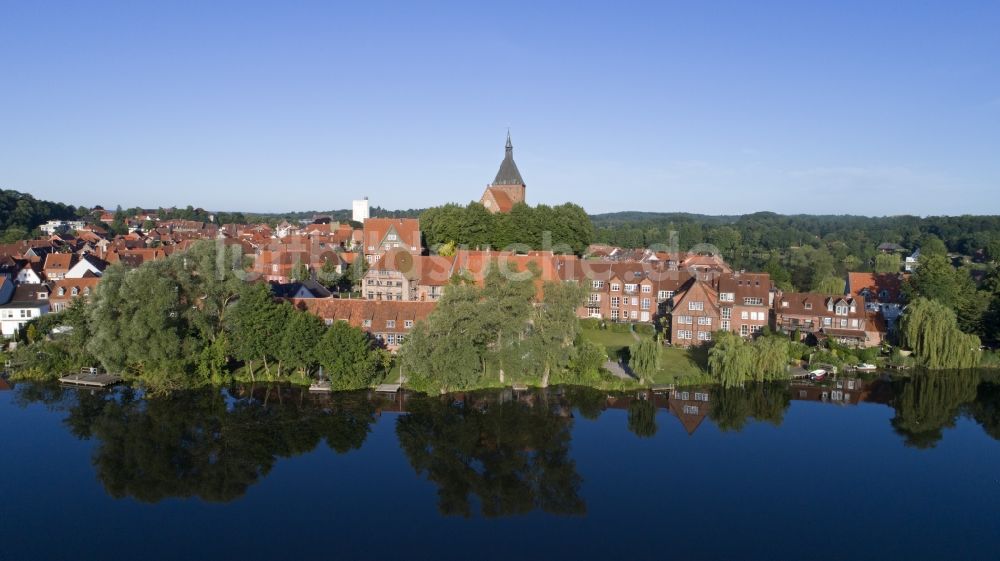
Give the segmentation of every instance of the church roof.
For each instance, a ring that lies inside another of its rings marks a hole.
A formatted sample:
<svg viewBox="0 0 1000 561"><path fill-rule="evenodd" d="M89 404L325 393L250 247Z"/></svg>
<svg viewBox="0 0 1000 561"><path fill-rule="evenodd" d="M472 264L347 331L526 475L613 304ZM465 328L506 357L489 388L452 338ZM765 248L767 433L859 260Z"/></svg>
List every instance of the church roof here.
<svg viewBox="0 0 1000 561"><path fill-rule="evenodd" d="M513 150L509 132L508 130L507 140L505 150L505 156L502 162L492 185L526 185L513 159Z"/></svg>

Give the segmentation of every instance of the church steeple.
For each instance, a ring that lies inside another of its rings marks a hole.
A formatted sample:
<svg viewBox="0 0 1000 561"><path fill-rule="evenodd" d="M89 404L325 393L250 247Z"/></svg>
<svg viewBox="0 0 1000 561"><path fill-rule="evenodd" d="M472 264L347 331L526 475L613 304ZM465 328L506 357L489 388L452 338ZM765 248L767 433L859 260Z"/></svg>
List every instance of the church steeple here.
<svg viewBox="0 0 1000 561"><path fill-rule="evenodd" d="M495 179L492 185L525 185L524 181L513 159L513 149L509 130L508 128L505 150L505 156L501 164Z"/></svg>

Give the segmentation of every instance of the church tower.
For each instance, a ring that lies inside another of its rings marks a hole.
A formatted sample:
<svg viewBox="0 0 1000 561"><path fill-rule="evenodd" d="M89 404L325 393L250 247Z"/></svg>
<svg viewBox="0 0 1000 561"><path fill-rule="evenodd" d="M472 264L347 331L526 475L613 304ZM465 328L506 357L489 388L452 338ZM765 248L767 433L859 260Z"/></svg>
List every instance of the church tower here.
<svg viewBox="0 0 1000 561"><path fill-rule="evenodd" d="M486 189L480 201L486 209L493 213L500 212L509 212L516 203L525 202L526 185L513 159L513 149L509 131L508 131L505 149L505 156L494 180Z"/></svg>

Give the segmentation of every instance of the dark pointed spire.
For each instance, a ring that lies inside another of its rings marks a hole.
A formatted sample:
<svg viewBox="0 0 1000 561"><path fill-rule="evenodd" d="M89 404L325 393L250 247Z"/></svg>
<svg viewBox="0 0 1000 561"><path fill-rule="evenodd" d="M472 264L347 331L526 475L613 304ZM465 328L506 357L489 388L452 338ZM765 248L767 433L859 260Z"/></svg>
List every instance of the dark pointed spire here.
<svg viewBox="0 0 1000 561"><path fill-rule="evenodd" d="M513 159L513 149L509 130L508 128L505 150L505 156L502 162L495 179L492 185L525 185L525 184Z"/></svg>

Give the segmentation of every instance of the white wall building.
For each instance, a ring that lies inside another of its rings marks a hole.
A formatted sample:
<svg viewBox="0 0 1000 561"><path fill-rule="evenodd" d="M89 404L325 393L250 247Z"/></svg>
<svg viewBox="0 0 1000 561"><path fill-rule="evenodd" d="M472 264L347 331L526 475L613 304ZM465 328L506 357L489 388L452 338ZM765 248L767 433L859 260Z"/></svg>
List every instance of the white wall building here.
<svg viewBox="0 0 1000 561"><path fill-rule="evenodd" d="M363 199L353 201L352 219L353 221L362 223L370 217L370 207L368 197L364 197Z"/></svg>

